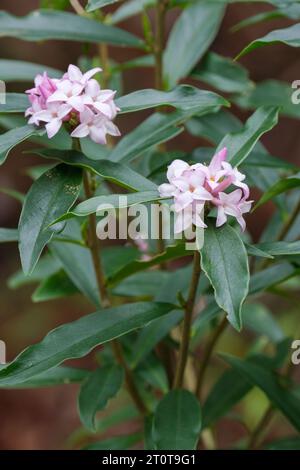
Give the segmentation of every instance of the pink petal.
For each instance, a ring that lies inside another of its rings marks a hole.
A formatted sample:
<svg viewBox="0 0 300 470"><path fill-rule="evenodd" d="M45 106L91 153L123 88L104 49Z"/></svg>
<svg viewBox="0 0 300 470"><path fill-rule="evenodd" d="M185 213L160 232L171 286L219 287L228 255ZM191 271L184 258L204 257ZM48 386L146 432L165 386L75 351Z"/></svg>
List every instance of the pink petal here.
<svg viewBox="0 0 300 470"><path fill-rule="evenodd" d="M95 67L97 68L94 68L87 72L83 75L84 82L86 82L93 76L97 73L100 72L102 72L102 69L99 67Z"/></svg>
<svg viewBox="0 0 300 470"><path fill-rule="evenodd" d="M46 129L49 140L50 139L56 135L60 129L62 125L62 121L58 119L53 119L52 121L47 124L46 125Z"/></svg>
<svg viewBox="0 0 300 470"><path fill-rule="evenodd" d="M217 218L216 227L219 227L225 224L227 220L227 219L224 208L221 206L218 207L218 211Z"/></svg>
<svg viewBox="0 0 300 470"><path fill-rule="evenodd" d="M216 154L215 154L210 163L209 167L210 171L214 174L222 168L222 163L225 159L226 161L227 152L227 148L225 147L221 150Z"/></svg>
<svg viewBox="0 0 300 470"><path fill-rule="evenodd" d="M68 99L68 103L77 111L79 112L83 112L85 108L85 105L81 97L77 96L74 96Z"/></svg>
<svg viewBox="0 0 300 470"><path fill-rule="evenodd" d="M91 126L93 127L90 127L90 138L95 142L102 145L105 145L107 142L104 130L95 126Z"/></svg>
<svg viewBox="0 0 300 470"><path fill-rule="evenodd" d="M78 67L74 65L70 64L68 68L68 76L71 81L76 81L80 82L81 81L83 77L82 73Z"/></svg>
<svg viewBox="0 0 300 470"><path fill-rule="evenodd" d="M49 97L47 101L48 103L55 102L63 101L67 101L68 97L67 96L63 91L58 90L55 92L50 96Z"/></svg>
<svg viewBox="0 0 300 470"><path fill-rule="evenodd" d="M89 134L89 127L85 124L83 123L76 127L72 133L71 132L71 137L82 138L87 137Z"/></svg>
<svg viewBox="0 0 300 470"><path fill-rule="evenodd" d="M173 196L176 191L176 189L173 185L166 183L162 184L158 187L159 194L160 192L161 197L169 197Z"/></svg>
<svg viewBox="0 0 300 470"><path fill-rule="evenodd" d="M112 136L121 136L121 133L117 126L113 123L111 121L107 121L105 125L106 129L108 134Z"/></svg>

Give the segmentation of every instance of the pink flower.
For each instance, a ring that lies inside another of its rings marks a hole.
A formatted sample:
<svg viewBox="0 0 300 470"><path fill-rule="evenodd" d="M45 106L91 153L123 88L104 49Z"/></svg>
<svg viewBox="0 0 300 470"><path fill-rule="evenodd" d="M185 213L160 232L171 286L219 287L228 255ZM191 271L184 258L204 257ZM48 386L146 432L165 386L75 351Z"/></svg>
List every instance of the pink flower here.
<svg viewBox="0 0 300 470"><path fill-rule="evenodd" d="M60 129L66 116L71 112L72 108L73 107L67 104L55 103L49 103L47 109L41 111L35 114L35 118L39 121L46 122L46 128L47 134L50 139L55 136Z"/></svg>
<svg viewBox="0 0 300 470"><path fill-rule="evenodd" d="M241 189L238 189L228 194L224 193L219 193L219 199L215 202L218 208L217 222L216 225L218 228L227 222L227 215L235 217L240 225L243 231L245 230L246 226L243 216L244 213L248 213L251 209L252 201L246 201Z"/></svg>
<svg viewBox="0 0 300 470"><path fill-rule="evenodd" d="M243 218L243 214L250 211L252 201L247 201L250 192L248 186L244 182L245 176L225 161L228 149L224 148L213 157L209 165L197 164L191 165L181 160L174 160L168 168L167 177L169 183L165 183L159 186L160 195L167 198L174 197L174 203L173 207L176 213L175 234L188 228L193 224L199 227L206 227L203 219L204 210L207 204L209 208L217 207L218 211L217 226L223 225L227 220L227 215L235 217L244 231L245 227L245 222ZM233 185L240 188L228 194L223 192Z"/></svg>
<svg viewBox="0 0 300 470"><path fill-rule="evenodd" d="M69 65L68 70L61 79L50 79L46 72L42 75L38 75L35 79L35 87L27 91L28 97L31 105L26 111L24 116L29 117L29 124L39 125L46 122L45 128L50 139L59 131L64 122L69 122L69 128L73 128L72 137L82 138L88 136L97 143L102 144L106 144L106 135L120 136L119 129L114 125L112 121L116 116L119 109L114 102L115 92L111 90L101 90L100 86L96 80L91 78L102 69L95 68L83 74L77 66Z"/></svg>
<svg viewBox="0 0 300 470"><path fill-rule="evenodd" d="M79 68L77 66L70 64L67 72L63 77L64 80L68 80L72 82L77 83L83 86L83 87L87 85L88 81L97 73L102 71L102 69L98 67L94 68L87 72L83 74Z"/></svg>
<svg viewBox="0 0 300 470"><path fill-rule="evenodd" d="M91 79L87 84L85 88L85 94L83 100L86 105L90 105L94 107L96 111L100 112L110 120L114 119L120 109L116 106L113 100L116 92L108 89L101 90L99 83L95 80Z"/></svg>
<svg viewBox="0 0 300 470"><path fill-rule="evenodd" d="M119 136L120 134L119 129L111 121L106 118L101 114L96 114L91 110L87 106L84 111L80 115L80 120L81 124L72 132L71 137L82 138L89 136L94 142L101 144L106 144L106 134L114 136Z"/></svg>

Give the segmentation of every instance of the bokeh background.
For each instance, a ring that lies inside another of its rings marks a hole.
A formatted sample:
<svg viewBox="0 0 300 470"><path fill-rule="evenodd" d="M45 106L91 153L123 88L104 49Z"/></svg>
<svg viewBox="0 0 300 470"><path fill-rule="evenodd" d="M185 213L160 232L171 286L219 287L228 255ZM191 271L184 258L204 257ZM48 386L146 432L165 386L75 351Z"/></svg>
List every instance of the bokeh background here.
<svg viewBox="0 0 300 470"><path fill-rule="evenodd" d="M35 390L0 390L0 449L41 449L76 448L87 437L81 432L76 410L77 385ZM25 286L16 291L8 288L7 279L20 268L16 244L0 245L0 336L7 344L7 359L10 360L26 346L41 339L47 331L62 323L77 318L87 312L91 312L92 307L79 296L64 300L35 304L30 300L33 286ZM51 41L40 44L5 38L0 38L0 58L25 60L65 70L69 63L76 63L83 50L79 43ZM231 27L248 16L271 9L268 5L235 4L229 6L220 32L211 49L223 55L233 57L250 41L265 34L271 30L289 25L289 20L278 20L253 26L234 34L229 31ZM272 78L291 82L300 78L300 60L299 49L275 45L269 48L261 48L240 61L250 70L250 77L257 82ZM299 135L299 122L288 118L281 118L279 125L264 137L263 141L270 153L291 162L299 163L300 142ZM24 192L30 187L31 180L26 174L26 168L39 163L36 158L22 153L31 144L24 144L13 151L0 172L0 187L11 188ZM124 93L153 86L152 69L139 69L124 72ZM21 206L12 198L0 193L0 227L16 228ZM278 299L266 298L272 311L283 311L279 319L287 333L295 327L299 313L299 299L294 301L294 307L289 303L287 315L284 301L278 303ZM263 394L254 390L243 403L246 421L250 426L254 424L267 404ZM217 348L236 354L244 354L252 337L238 335L229 329ZM39 7L39 0L1 0L0 8L16 15L23 15ZM226 419L219 424L218 435L220 445L227 445L244 432L241 425ZM272 211L272 205L268 205L249 218L250 231L256 241ZM119 120L119 125L123 134L132 129L145 118L146 113L133 113ZM170 148L178 147L188 150L205 143L186 134L168 144ZM120 63L136 56L137 51L110 48L110 56ZM119 25L137 34L141 34L141 19L136 17ZM279 417L274 433L279 436L291 430L289 425ZM28 84L10 84L8 90L23 92ZM115 428L114 433L133 431L136 426L134 419L128 428ZM169 30L178 12L174 11L167 16ZM234 109L238 116L244 119L248 116ZM91 46L89 55L96 54L96 47ZM209 380L214 379L214 368L211 369ZM109 414L109 408L104 414Z"/></svg>

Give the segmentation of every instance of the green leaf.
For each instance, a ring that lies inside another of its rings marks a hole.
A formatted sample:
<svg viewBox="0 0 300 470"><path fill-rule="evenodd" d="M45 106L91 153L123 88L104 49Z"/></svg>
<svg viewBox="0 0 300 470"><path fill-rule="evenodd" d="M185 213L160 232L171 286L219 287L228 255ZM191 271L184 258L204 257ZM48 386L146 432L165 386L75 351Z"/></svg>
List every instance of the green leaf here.
<svg viewBox="0 0 300 470"><path fill-rule="evenodd" d="M4 104L0 104L0 113L23 113L30 105L27 95L23 93L6 93L5 98L5 102Z"/></svg>
<svg viewBox="0 0 300 470"><path fill-rule="evenodd" d="M42 131L38 131L35 127L28 125L18 128L12 129L5 133L0 135L0 165L4 163L10 151L17 145L27 139L35 135L37 135Z"/></svg>
<svg viewBox="0 0 300 470"><path fill-rule="evenodd" d="M126 162L130 161L145 151L161 143L173 138L183 131L183 128L177 128L195 114L204 114L217 111L218 107L213 108L211 107L202 109L200 106L200 109L195 108L194 110L184 111L177 111L170 113L155 113L143 122L130 133L128 134L120 140L110 155L110 160Z"/></svg>
<svg viewBox="0 0 300 470"><path fill-rule="evenodd" d="M256 205L253 210L257 210L256 209L272 199L276 196L290 190L295 189L300 187L300 173L285 179L283 179L279 181L268 190L261 198Z"/></svg>
<svg viewBox="0 0 300 470"><path fill-rule="evenodd" d="M18 235L18 231L17 229L1 228L0 229L0 243L15 242L17 242L19 238Z"/></svg>
<svg viewBox="0 0 300 470"><path fill-rule="evenodd" d="M88 0L88 2L85 9L86 9L87 12L92 12L98 9L111 4L116 3L119 1L117 0Z"/></svg>
<svg viewBox="0 0 300 470"><path fill-rule="evenodd" d="M100 301L95 273L90 251L87 247L82 247L68 243L52 242L50 246L51 253L59 260L72 283L96 306L100 306Z"/></svg>
<svg viewBox="0 0 300 470"><path fill-rule="evenodd" d="M191 77L202 81L217 89L227 93L244 93L255 86L249 78L249 75L247 70L239 64L230 58L224 57L213 52L208 52L199 66L192 71Z"/></svg>
<svg viewBox="0 0 300 470"><path fill-rule="evenodd" d="M154 297L161 286L168 277L168 273L165 271L159 271L157 270L153 271L149 270L151 271L140 272L132 275L123 280L120 284L113 288L113 294L126 297L128 296L139 297Z"/></svg>
<svg viewBox="0 0 300 470"><path fill-rule="evenodd" d="M295 4L293 5L279 7L277 10L274 10L263 12L245 19L241 21L237 24L231 29L232 32L236 32L246 27L254 25L258 23L275 19L285 17L295 20L300 19L300 5Z"/></svg>
<svg viewBox="0 0 300 470"><path fill-rule="evenodd" d="M149 325L144 328L138 335L136 340L133 346L131 363L132 367L136 367L140 362L148 356L148 355L160 341L164 339L174 326L175 327L182 319L183 315L182 311L176 310L162 318L154 321Z"/></svg>
<svg viewBox="0 0 300 470"><path fill-rule="evenodd" d="M64 10L68 8L69 6L69 0L40 0L40 8L49 8L59 10Z"/></svg>
<svg viewBox="0 0 300 470"><path fill-rule="evenodd" d="M223 374L213 387L206 400L203 407L203 427L204 429L210 426L221 417L227 414L229 410L247 394L251 390L252 386L247 380L239 374L236 370L230 369Z"/></svg>
<svg viewBox="0 0 300 470"><path fill-rule="evenodd" d="M164 55L164 80L166 89L171 89L177 84L179 80L187 76L207 50L215 38L221 23L225 9L224 5L212 4L204 4L197 2L189 6L183 11L174 26L169 37Z"/></svg>
<svg viewBox="0 0 300 470"><path fill-rule="evenodd" d="M129 94L117 99L116 102L117 106L121 109L120 114L128 113L151 108L168 105L184 111L192 110L198 108L197 112L205 111L218 106L228 106L230 105L225 99L214 93L198 89L198 88L188 85L179 85L171 91L167 92L150 89L140 90Z"/></svg>
<svg viewBox="0 0 300 470"><path fill-rule="evenodd" d="M128 450L137 443L141 441L142 437L141 433L133 433L135 434L121 436L117 436L109 439L105 439L99 442L95 442L85 447L85 450L111 450L109 451L116 450Z"/></svg>
<svg viewBox="0 0 300 470"><path fill-rule="evenodd" d="M257 364L252 363L249 361L244 361L236 357L227 355L222 355L226 362L228 363L252 384L260 388L267 396L273 405L278 408L298 431L300 430L300 399L294 395L293 392L281 385L279 379L269 370Z"/></svg>
<svg viewBox="0 0 300 470"><path fill-rule="evenodd" d="M113 274L108 280L109 285L114 285L127 277L131 275L145 270L158 265L167 261L172 260L183 257L187 254L184 242L176 245L172 245L168 246L164 252L154 256L148 260L135 260L123 267L118 271Z"/></svg>
<svg viewBox="0 0 300 470"><path fill-rule="evenodd" d="M169 389L168 382L167 374L164 366L158 357L154 354L149 354L144 362L141 363L135 372L138 378L142 380L143 383L147 383L153 387L153 388L161 390L163 393L167 393Z"/></svg>
<svg viewBox="0 0 300 470"><path fill-rule="evenodd" d="M171 304L148 302L139 302L132 304L127 304L117 307L106 309L83 317L71 323L60 326L49 333L41 342L27 348L11 363L6 367L0 371L0 385L14 385L29 379L38 374L54 367L69 359L82 357L89 353L94 347L107 342L143 326L151 321L168 313L175 308Z"/></svg>
<svg viewBox="0 0 300 470"><path fill-rule="evenodd" d="M219 145L217 151L227 146L230 163L234 166L240 165L247 157L263 134L272 129L278 123L278 114L279 108L275 107L261 107L248 119L243 129L236 133L225 136Z"/></svg>
<svg viewBox="0 0 300 470"><path fill-rule="evenodd" d="M84 369L80 369L62 366L59 366L43 373L37 375L28 380L21 383L13 386L13 388L27 389L28 388L41 388L53 386L64 385L74 383L79 383L86 379L90 372ZM9 388L1 384L0 388ZM1 366L0 370L5 367L7 366Z"/></svg>
<svg viewBox="0 0 300 470"><path fill-rule="evenodd" d="M120 366L114 365L109 365L100 368L91 373L81 387L78 399L79 414L81 421L86 428L92 431L96 432L95 421L95 414L106 407L108 401L116 395L122 385L123 377L123 370Z"/></svg>
<svg viewBox="0 0 300 470"><path fill-rule="evenodd" d="M234 102L239 106L245 109L256 109L261 106L280 106L280 114L300 119L300 108L292 102L292 97L294 90L289 83L277 80L266 80L257 84L250 90L242 95L234 97Z"/></svg>
<svg viewBox="0 0 300 470"><path fill-rule="evenodd" d="M26 197L20 218L19 225L19 246L22 265L25 275L32 272L40 256L43 249L53 236L55 232L48 228L49 224L72 206L78 197L80 189L82 176L80 170L62 164L43 174L36 182L35 180Z"/></svg>
<svg viewBox="0 0 300 470"><path fill-rule="evenodd" d="M300 437L296 436L293 436L289 437L274 441L265 445L264 448L268 450L286 450L284 451L291 450L300 450Z"/></svg>
<svg viewBox="0 0 300 470"><path fill-rule="evenodd" d="M173 390L164 397L158 405L154 415L153 426L153 439L157 450L195 450L201 428L201 411L199 403L195 396L191 393L185 390Z"/></svg>
<svg viewBox="0 0 300 470"><path fill-rule="evenodd" d="M62 76L62 72L56 69L47 66L24 61L5 59L0 59L0 79L6 82L29 82L33 81L36 75L40 74L45 71L52 78L59 78ZM27 97L27 107L29 106ZM0 110L2 113L2 107L1 105Z"/></svg>
<svg viewBox="0 0 300 470"><path fill-rule="evenodd" d="M254 246L264 251L270 255L275 256L300 255L300 241L288 242L283 241L279 241L277 242L266 242L255 245Z"/></svg>
<svg viewBox="0 0 300 470"><path fill-rule="evenodd" d="M237 57L238 59L252 51L263 46L268 45L279 43L282 43L292 47L300 47L300 23L298 23L289 27L272 31L266 35L252 42L241 51Z"/></svg>
<svg viewBox="0 0 300 470"><path fill-rule="evenodd" d="M16 17L4 11L0 12L0 37L13 37L29 41L41 41L53 39L97 43L101 42L119 46L143 47L143 41L130 33L115 27L106 25L95 20L82 17L72 13L49 10L32 11L29 15L22 17Z"/></svg>
<svg viewBox="0 0 300 470"><path fill-rule="evenodd" d="M61 269L61 265L58 260L48 254L40 258L35 268L31 274L25 277L23 270L18 271L10 277L8 281L8 285L10 289L16 289L24 285L35 283L39 282L56 273Z"/></svg>
<svg viewBox="0 0 300 470"><path fill-rule="evenodd" d="M263 335L269 338L272 342L276 343L282 341L284 338L284 334L282 330L279 325L273 317L271 312L263 304L257 303L246 303L243 307L242 314L243 322L246 328L250 329L260 335Z"/></svg>
<svg viewBox="0 0 300 470"><path fill-rule="evenodd" d="M69 296L74 294L78 292L77 288L65 273L62 269L61 271L55 273L48 278L42 281L41 283L32 295L32 302L41 302Z"/></svg>
<svg viewBox="0 0 300 470"><path fill-rule="evenodd" d="M129 0L124 4L119 7L111 16L111 20L113 24L121 22L130 17L140 13L147 7L155 5L155 0Z"/></svg>
<svg viewBox="0 0 300 470"><path fill-rule="evenodd" d="M162 199L157 191L141 191L141 192L125 194L115 194L99 196L96 196L83 202L76 206L74 210L70 211L56 220L52 221L52 224L57 223L63 220L74 217L83 217L96 212L100 211L105 211L114 208L125 208L134 205L142 203L161 200Z"/></svg>
<svg viewBox="0 0 300 470"><path fill-rule="evenodd" d="M215 228L211 223L205 232L205 237L204 246L201 252L201 262L202 268L209 279L214 289L216 301L221 309L227 313L229 322L239 331L242 326L241 309L249 289L249 281L250 277L247 254L243 243L236 231L230 225L225 225L220 228Z"/></svg>
<svg viewBox="0 0 300 470"><path fill-rule="evenodd" d="M86 157L83 153L72 150L68 150L64 151L52 149L38 149L33 152L43 157L59 160L67 164L89 170L99 176L118 185L130 190L137 191L153 190L157 188L156 184L141 175L130 168L122 164L113 162L109 160L92 160Z"/></svg>
<svg viewBox="0 0 300 470"><path fill-rule="evenodd" d="M24 204L23 203L25 199L25 195L22 193L16 190L10 188L6 188L0 187L0 192L8 196L9 196L22 204Z"/></svg>

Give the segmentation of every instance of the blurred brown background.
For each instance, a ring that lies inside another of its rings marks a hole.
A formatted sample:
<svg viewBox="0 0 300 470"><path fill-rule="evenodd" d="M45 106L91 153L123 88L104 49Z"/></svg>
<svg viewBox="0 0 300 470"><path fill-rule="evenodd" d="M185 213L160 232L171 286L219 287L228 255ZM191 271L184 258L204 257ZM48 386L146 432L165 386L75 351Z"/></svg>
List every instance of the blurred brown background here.
<svg viewBox="0 0 300 470"><path fill-rule="evenodd" d="M43 390L11 391L0 391L0 449L53 449L67 446L70 433L79 426L76 410L76 385ZM10 291L6 284L7 278L19 268L19 259L15 244L0 245L1 282L0 287L0 336L8 345L8 361L27 345L37 341L51 328L90 311L92 307L78 297L68 300L33 305L30 300L31 287L25 287L17 291ZM64 70L71 63L76 63L78 57L82 52L81 44L75 43L51 41L40 44L4 38L0 40L0 58L20 59L43 64ZM213 46L213 50L227 56L233 57L249 42L273 29L291 24L286 20L278 20L254 26L233 34L229 32L230 27L246 17L272 8L265 5L237 5L229 5L221 31ZM296 79L300 79L300 62L299 49L277 45L260 49L241 60L249 68L251 78L256 81L274 78L291 82ZM284 117L275 129L264 137L263 141L271 153L292 162L299 162L300 141L299 136L299 122ZM14 188L25 192L32 181L24 174L25 167L38 161L34 157L22 154L22 148L18 147L12 153L0 172L0 187ZM148 87L153 87L153 77L151 69L139 69L126 72L124 78L124 93ZM0 227L16 227L21 206L11 198L0 193ZM17 15L23 15L39 7L39 0L1 0L1 9ZM123 134L134 127L144 118L144 114L131 114L119 123ZM179 142L181 148L190 149L201 144L199 140L185 134L169 145L174 148ZM251 228L254 238L261 231L271 208L260 211L260 220L256 214L255 224L251 221ZM120 62L136 56L136 51L110 48L110 55ZM137 17L120 25L136 34L141 34L141 20ZM9 91L23 91L27 85L9 84ZM225 443L231 439L235 432L234 428L220 440ZM177 12L173 12L168 17L168 27L170 29ZM235 336L234 348L243 348L242 342ZM91 47L90 54L97 51ZM243 119L247 116L239 114Z"/></svg>

